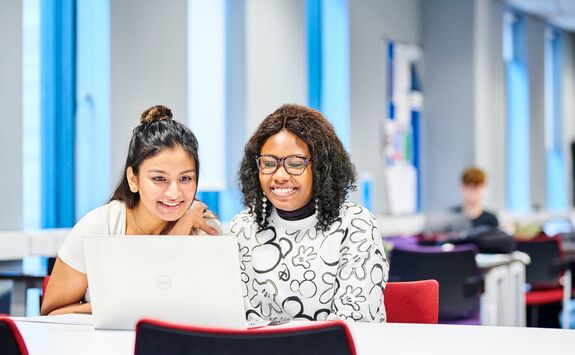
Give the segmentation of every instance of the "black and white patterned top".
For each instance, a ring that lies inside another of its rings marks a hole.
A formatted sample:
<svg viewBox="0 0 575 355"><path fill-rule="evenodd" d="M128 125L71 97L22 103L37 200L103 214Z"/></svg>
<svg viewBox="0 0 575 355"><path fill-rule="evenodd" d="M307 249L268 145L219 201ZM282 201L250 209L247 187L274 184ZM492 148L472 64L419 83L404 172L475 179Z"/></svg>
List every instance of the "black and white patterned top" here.
<svg viewBox="0 0 575 355"><path fill-rule="evenodd" d="M372 214L365 208L355 203L344 203L340 209L340 215L327 231L316 230L317 219L315 215L296 221L288 221L280 218L274 208L270 217L268 227L259 232L254 215L244 211L233 218L230 233L236 236L239 244L247 321L267 320L302 319L313 320L342 319L372 322L385 322L385 311L383 303L383 289L387 281L389 269L377 223Z"/></svg>

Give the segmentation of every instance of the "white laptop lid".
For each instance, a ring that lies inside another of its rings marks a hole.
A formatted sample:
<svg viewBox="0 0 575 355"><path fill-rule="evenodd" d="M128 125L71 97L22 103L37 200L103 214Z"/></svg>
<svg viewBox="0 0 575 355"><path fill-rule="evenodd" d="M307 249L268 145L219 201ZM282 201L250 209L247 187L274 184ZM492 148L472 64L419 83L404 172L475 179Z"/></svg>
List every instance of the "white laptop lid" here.
<svg viewBox="0 0 575 355"><path fill-rule="evenodd" d="M226 236L123 236L119 237L101 236L85 236L84 241L88 281L95 329L134 329L137 321L142 318L153 318L167 321L208 326L246 328L246 322L238 254L238 246L234 237Z"/></svg>

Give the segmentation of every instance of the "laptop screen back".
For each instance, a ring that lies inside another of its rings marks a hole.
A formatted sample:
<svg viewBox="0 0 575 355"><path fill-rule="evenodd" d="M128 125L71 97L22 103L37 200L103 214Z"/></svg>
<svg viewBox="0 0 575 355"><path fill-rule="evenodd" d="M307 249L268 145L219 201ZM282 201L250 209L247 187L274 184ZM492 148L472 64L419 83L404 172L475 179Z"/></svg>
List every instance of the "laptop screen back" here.
<svg viewBox="0 0 575 355"><path fill-rule="evenodd" d="M142 318L153 318L168 321L208 326L242 328L246 327L238 254L238 246L234 237L224 236L197 236L191 237L173 236L86 236L84 240L90 293L95 327L105 329L134 329L137 321Z"/></svg>

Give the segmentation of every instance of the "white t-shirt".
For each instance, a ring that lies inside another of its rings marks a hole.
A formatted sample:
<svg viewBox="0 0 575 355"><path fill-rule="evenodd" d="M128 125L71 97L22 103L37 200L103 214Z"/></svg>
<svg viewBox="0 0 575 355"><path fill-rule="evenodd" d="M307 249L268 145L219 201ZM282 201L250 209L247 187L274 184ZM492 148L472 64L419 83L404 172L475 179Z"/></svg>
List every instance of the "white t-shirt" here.
<svg viewBox="0 0 575 355"><path fill-rule="evenodd" d="M126 207L124 203L116 200L93 210L88 213L77 223L66 237L64 242L58 252L58 257L69 266L78 271L85 274L87 273L86 266L83 242L83 236L90 235L112 236L125 235L126 225Z"/></svg>

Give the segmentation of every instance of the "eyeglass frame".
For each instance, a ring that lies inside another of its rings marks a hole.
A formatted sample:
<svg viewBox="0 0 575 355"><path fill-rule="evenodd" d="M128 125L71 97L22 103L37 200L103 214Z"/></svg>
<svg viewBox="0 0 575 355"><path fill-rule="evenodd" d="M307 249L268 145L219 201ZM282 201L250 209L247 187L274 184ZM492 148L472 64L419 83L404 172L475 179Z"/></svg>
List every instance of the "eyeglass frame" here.
<svg viewBox="0 0 575 355"><path fill-rule="evenodd" d="M275 174L281 165L284 169L289 175L298 176L302 175L305 171L307 169L308 163L312 162L312 159L301 155L295 154L289 155L282 158L277 157L271 154L263 154L255 156L256 165L259 172L265 175L270 175ZM297 174L290 173L287 168L285 164L286 159L293 158L298 158L303 159L304 163L304 167L301 173ZM276 168L273 172L265 173L260 169L259 160L262 157L269 157L274 158L277 162Z"/></svg>

